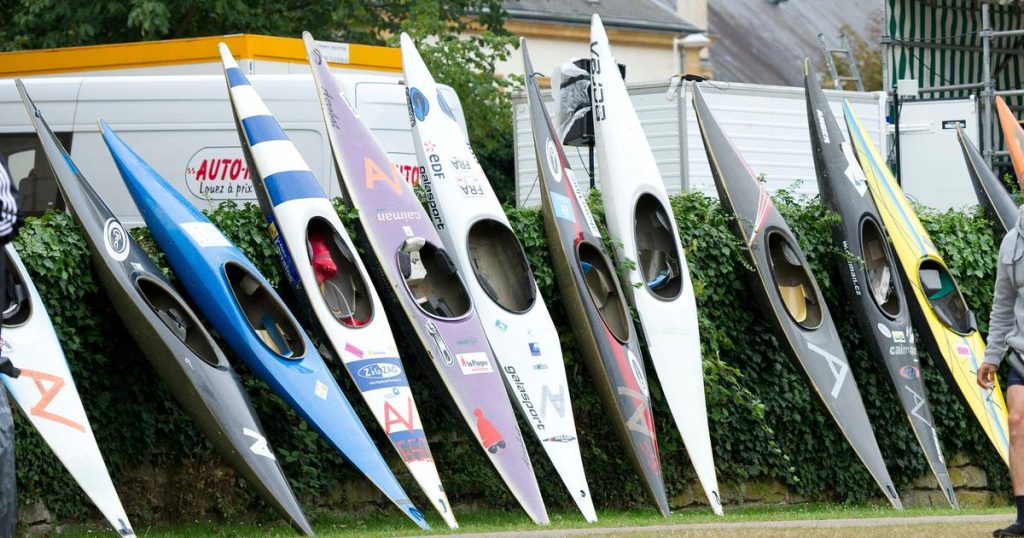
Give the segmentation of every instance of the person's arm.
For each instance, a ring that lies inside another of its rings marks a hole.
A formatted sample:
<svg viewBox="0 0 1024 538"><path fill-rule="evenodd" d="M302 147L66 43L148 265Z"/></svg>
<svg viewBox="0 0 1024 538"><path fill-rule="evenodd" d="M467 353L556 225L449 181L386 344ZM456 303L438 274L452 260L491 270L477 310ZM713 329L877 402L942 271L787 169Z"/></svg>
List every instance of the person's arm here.
<svg viewBox="0 0 1024 538"><path fill-rule="evenodd" d="M997 261L997 270L992 307L989 322L989 330L986 350L983 362L996 366L1000 364L1008 346L1007 338L1014 325L1014 306L1016 298L1016 292L1009 276L1009 271L1013 269L1012 265L1006 265Z"/></svg>

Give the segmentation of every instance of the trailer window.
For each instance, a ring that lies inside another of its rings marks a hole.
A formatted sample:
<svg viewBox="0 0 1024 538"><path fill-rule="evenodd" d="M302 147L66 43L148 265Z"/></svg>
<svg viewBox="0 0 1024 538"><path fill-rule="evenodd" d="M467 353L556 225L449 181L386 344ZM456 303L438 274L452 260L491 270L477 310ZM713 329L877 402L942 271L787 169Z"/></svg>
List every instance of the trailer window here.
<svg viewBox="0 0 1024 538"><path fill-rule="evenodd" d="M64 205L53 172L39 143L37 136L33 133L19 134L0 134L0 153L6 160L12 181L20 194L20 210L27 216L40 215L48 209L62 209ZM72 133L57 133L58 138L67 150L71 152Z"/></svg>

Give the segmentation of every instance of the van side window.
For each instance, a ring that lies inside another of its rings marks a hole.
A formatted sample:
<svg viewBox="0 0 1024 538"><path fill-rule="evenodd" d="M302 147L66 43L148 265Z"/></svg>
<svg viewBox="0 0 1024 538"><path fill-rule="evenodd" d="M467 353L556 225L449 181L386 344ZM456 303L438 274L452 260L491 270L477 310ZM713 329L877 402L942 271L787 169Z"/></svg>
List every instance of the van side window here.
<svg viewBox="0 0 1024 538"><path fill-rule="evenodd" d="M48 209L64 209L64 204L55 178L44 153L41 148L37 136L33 133L19 134L0 134L0 153L6 158L11 178L20 193L20 209L25 216L39 216ZM58 133L57 137L70 153L72 137L71 133Z"/></svg>

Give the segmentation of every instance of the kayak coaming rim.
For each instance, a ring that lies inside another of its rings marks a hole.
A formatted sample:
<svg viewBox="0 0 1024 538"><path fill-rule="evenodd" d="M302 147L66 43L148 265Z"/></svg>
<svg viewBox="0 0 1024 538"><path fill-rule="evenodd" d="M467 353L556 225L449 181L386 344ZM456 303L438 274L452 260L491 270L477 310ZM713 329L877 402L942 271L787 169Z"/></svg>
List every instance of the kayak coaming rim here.
<svg viewBox="0 0 1024 538"><path fill-rule="evenodd" d="M808 369L804 365L799 353L797 353L798 347L790 335L773 305L769 303L770 308L776 315L770 316L775 325L783 335L801 367L813 390L818 394L819 398L824 404L830 415L849 445L867 469L880 488L886 493L894 507L899 510L903 509L902 503L896 490L895 485L887 471L887 467L881 454L872 430L871 438L874 443L875 448L879 454L887 483L883 484L882 477L875 476L866 457L857 443L852 442L852 439L845 428L841 425L836 406L832 405L816 382L810 377ZM765 280L765 277L759 269L754 252L756 248L754 241L760 236L767 238L766 230L755 230L750 237L750 241L745 249L751 257L754 270L763 287L775 287L774 282ZM837 330L833 322L826 325L824 323L816 329L812 330L805 329L799 324L790 324L801 334L808 335L819 334L830 329L831 338L845 357L845 353L839 340ZM822 298L821 292L817 288L817 284L812 272L806 267L807 262L798 241L795 240L795 235L788 229L788 225L783 217L780 222L787 227L785 228L776 225L776 229L785 230L788 236L794 238L790 243L800 254L803 259L803 263L812 283L817 291L817 297ZM702 128L701 131L702 141L709 158L709 161L713 162L712 170L721 169L718 160L717 152L711 149L706 130ZM696 102L699 98L703 103L703 97L696 83L694 86L693 99L695 103L693 108L698 119L698 125L702 126L700 107L696 106ZM871 429L870 422L866 414L866 409L863 404L863 401L859 393L859 388L856 388L856 381L853 377L851 372L848 371L849 380L853 383L857 392L857 398L860 403L860 409L865 411L864 417L867 427ZM732 201L732 197L728 195L728 189L724 181L716 181L716 186L721 188L721 192L727 195L725 197L728 201L730 208L735 207ZM761 183L756 181L756 176L752 172L746 162L744 161L747 170L756 183L761 192L761 196L768 196ZM733 210L733 221L737 223L742 237L747 237L742 231L742 218ZM826 304L822 303L822 309L824 314L831 320L831 314L828 312ZM728 137L726 138L732 148L738 155L739 152ZM849 368L848 358L845 362L847 368ZM710 108L705 102L704 105L710 112ZM765 296L770 295L765 288ZM777 210L772 203L771 209Z"/></svg>
<svg viewBox="0 0 1024 538"><path fill-rule="evenodd" d="M715 514L723 514L707 415L706 393L695 292L675 213L653 154L628 95L600 17L595 13L592 17L590 43L593 101L597 102L598 86L604 105L604 114L595 114L594 128L598 144L598 164L601 169L602 196L609 235L616 238L614 250L621 267L631 267L619 274L627 301L635 308L640 321L637 331L642 336L672 416L709 503ZM641 261L638 219L643 216L654 218L664 216L670 244L664 251L676 257L680 286L672 298L656 294L639 268ZM644 214L641 204L653 204ZM632 283L638 280L642 283L638 290ZM632 266L625 265L625 260L633 260ZM608 64L602 73L601 64Z"/></svg>
<svg viewBox="0 0 1024 538"><path fill-rule="evenodd" d="M1004 461L1008 464L1008 438L1006 426L996 416L1007 411L997 379L992 390L985 391L976 385L974 373L977 369L979 350L985 348L977 329L967 334L955 334L954 340L936 335L936 329L953 332L935 313L931 304L924 295L919 282L919 275L906 280L915 298L910 307L912 316L919 317L929 330L921 333L927 347L933 348L944 360L935 362L948 376L957 389L956 393L984 427L987 436ZM871 174L867 174L869 187L881 215L889 215L893 219L896 210L901 218L895 224L902 223L906 230L894 230L887 225L886 230L891 239L904 238L903 244L893 240L894 249L904 271L908 263L900 253L900 244L912 249L906 236L913 235L920 245L918 234L924 230L915 213L907 216L907 199L896 195L884 169L880 168L877 150L873 145L864 141L861 124L850 108L848 102L844 100L843 105L847 126L854 140L855 153L863 168L865 160L870 166ZM925 261L933 261L952 276L931 240L926 236L927 249L916 252L917 259L912 263L915 270ZM886 187L885 198L870 187L872 178ZM963 365L953 357L970 359L970 372L962 372ZM986 412L984 419L974 410L972 402L979 403ZM961 355L958 349L953 349L954 341L967 350L967 355ZM964 391L965 387L971 390L970 399ZM995 433L1003 443L997 445ZM954 370L954 365L960 373L959 379Z"/></svg>
<svg viewBox="0 0 1024 538"><path fill-rule="evenodd" d="M253 174L252 178L257 190L264 195L257 198L271 230L272 239L278 253L278 259L297 297L310 312L311 320L330 347L333 354L356 385L362 399L418 484L450 528L458 528L438 473L406 373L406 368L400 354L381 300L357 251L331 203L301 157L293 165L306 167L311 184L299 185L306 176L290 178L293 187L303 186L303 196L291 197L279 192L277 197L265 180L263 167L271 157L280 157L272 149L260 159L255 158L254 144L244 120L259 118L269 123L268 128L276 127L284 138L266 137L264 141L273 141L297 151L289 138L234 60L228 47L221 42L219 49L236 130ZM331 313L322 292L315 292L317 280L308 256L306 241L312 225L318 220L323 222L348 250L349 257L342 253L355 270L355 276L365 285L370 305L370 319L362 325L351 326L344 323ZM352 362L394 359L401 371L401 381L391 383L392 388L407 398L412 410L408 423L419 427L403 430L410 433L421 432L426 455L423 459L407 461L385 420L389 404L375 392L383 387L361 388ZM350 348L371 356L361 357L355 361L347 359ZM243 109L265 113L242 117ZM236 88L246 88L250 91L236 96Z"/></svg>

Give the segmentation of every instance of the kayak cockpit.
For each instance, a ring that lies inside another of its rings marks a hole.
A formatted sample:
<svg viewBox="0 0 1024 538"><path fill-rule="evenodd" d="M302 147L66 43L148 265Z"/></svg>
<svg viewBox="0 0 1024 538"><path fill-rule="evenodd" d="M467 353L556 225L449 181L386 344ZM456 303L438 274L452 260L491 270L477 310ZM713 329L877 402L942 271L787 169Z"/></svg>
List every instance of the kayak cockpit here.
<svg viewBox="0 0 1024 538"><path fill-rule="evenodd" d="M477 280L489 297L506 310L517 313L525 312L531 308L536 300L536 285L523 249L513 232L504 224L492 219L484 219L473 224L468 233L468 254Z"/></svg>
<svg viewBox="0 0 1024 538"><path fill-rule="evenodd" d="M291 359L301 358L305 353L305 344L301 331L283 305L262 283L259 279L237 263L228 262L224 266L224 272L233 295L255 335L272 351L280 357Z"/></svg>
<svg viewBox="0 0 1024 538"><path fill-rule="evenodd" d="M863 252L863 269L866 277L865 281L869 291L869 295L882 313L891 319L899 315L901 307L901 301L899 293L896 287L897 280L892 257L878 223L873 218L865 218L861 225L861 244Z"/></svg>
<svg viewBox="0 0 1024 538"><path fill-rule="evenodd" d="M157 316L174 335L198 357L211 366L220 366L221 356L216 350L211 337L190 309L180 301L177 295L168 290L166 285L148 276L140 276L134 281L135 288Z"/></svg>
<svg viewBox="0 0 1024 538"><path fill-rule="evenodd" d="M822 299L807 269L801 261L794 247L785 235L778 231L770 231L766 239L766 247L771 270L771 276L785 308L792 320L804 329L812 330L819 327L823 318Z"/></svg>
<svg viewBox="0 0 1024 538"><path fill-rule="evenodd" d="M407 288L420 308L426 313L440 318L451 319L460 318L469 312L471 305L467 290L460 278L453 263L445 251L428 242L423 237L409 237L404 241L397 255L398 264Z"/></svg>
<svg viewBox="0 0 1024 538"><path fill-rule="evenodd" d="M354 255L329 222L321 218L310 219L307 230L307 251L317 283L318 290L334 318L341 323L349 327L363 327L371 321L374 313L369 286L355 262Z"/></svg>
<svg viewBox="0 0 1024 538"><path fill-rule="evenodd" d="M6 301L2 314L2 326L7 327L14 327L22 325L32 316L32 305L31 298L22 276L9 255L5 252L7 270L4 284Z"/></svg>
<svg viewBox="0 0 1024 538"><path fill-rule="evenodd" d="M643 283L654 295L660 298L670 300L679 296L684 284L680 266L680 257L668 214L659 199L646 192L637 201L634 216L634 227L637 252L637 263Z"/></svg>
<svg viewBox="0 0 1024 538"><path fill-rule="evenodd" d="M918 273L921 289L939 320L950 329L960 334L967 334L975 329L973 317L961 293L947 268L936 260L926 259L920 264Z"/></svg>
<svg viewBox="0 0 1024 538"><path fill-rule="evenodd" d="M630 320L620 288L616 284L616 276L607 257L595 246L587 241L579 242L577 249L578 260L590 296L607 328L617 340L624 343L630 339Z"/></svg>

